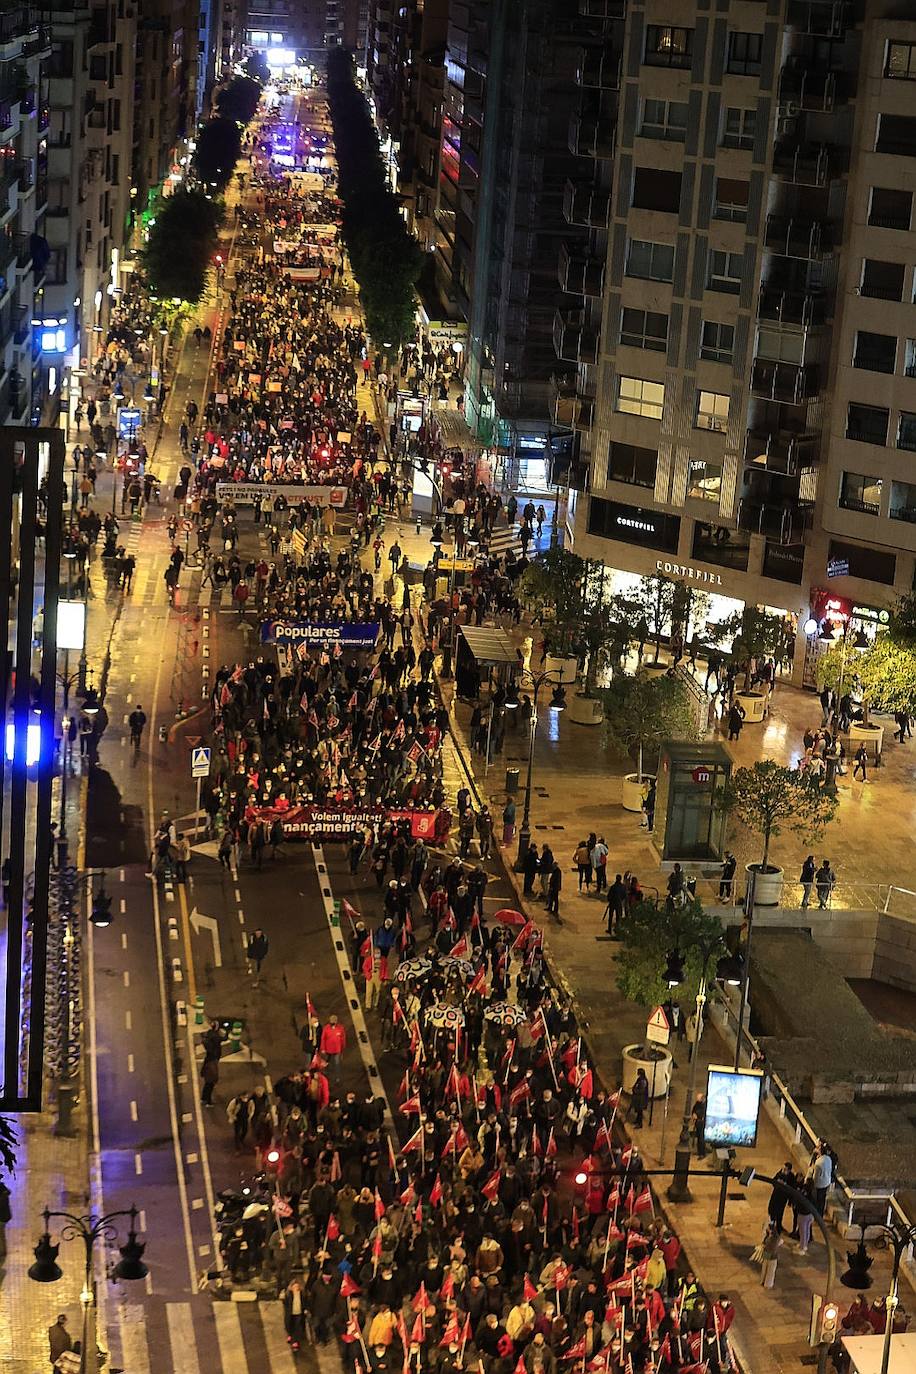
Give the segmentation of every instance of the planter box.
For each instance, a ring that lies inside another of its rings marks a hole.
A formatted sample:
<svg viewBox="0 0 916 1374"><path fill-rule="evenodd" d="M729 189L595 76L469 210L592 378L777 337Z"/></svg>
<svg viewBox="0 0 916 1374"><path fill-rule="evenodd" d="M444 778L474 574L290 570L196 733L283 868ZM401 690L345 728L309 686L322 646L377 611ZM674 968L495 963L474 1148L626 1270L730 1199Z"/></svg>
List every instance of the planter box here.
<svg viewBox="0 0 916 1374"><path fill-rule="evenodd" d="M580 694L575 694L567 704L566 719L575 723L591 726L598 725L603 722L604 715L603 706L600 700Z"/></svg>
<svg viewBox="0 0 916 1374"><path fill-rule="evenodd" d="M636 1044L624 1046L622 1053L622 1089L626 1092L630 1092L636 1080L638 1068L644 1068L649 1084L650 1097L663 1098L667 1092L672 1073L673 1061L671 1053L663 1046ZM655 1074L655 1090L653 1095L653 1066Z"/></svg>
<svg viewBox="0 0 916 1374"><path fill-rule="evenodd" d="M548 654L544 666L545 670L552 674L552 685L558 685L569 686L575 683L577 678L578 662L577 658L559 657Z"/></svg>
<svg viewBox="0 0 916 1374"><path fill-rule="evenodd" d="M784 879L784 870L778 867L772 872L762 873L756 864L747 864L745 868L747 879L746 894L750 884L750 874L753 869L755 874L754 895L754 907L778 907L781 901Z"/></svg>
<svg viewBox="0 0 916 1374"><path fill-rule="evenodd" d="M756 691L737 692L734 699L745 711L745 724L763 723L764 718L767 695Z"/></svg>
<svg viewBox="0 0 916 1374"><path fill-rule="evenodd" d="M876 754L880 754L883 749L884 728L882 725L864 724L852 722L849 728L848 736L849 742L849 755L853 756L859 744L864 742L869 750L874 749Z"/></svg>
<svg viewBox="0 0 916 1374"><path fill-rule="evenodd" d="M650 783L654 779L644 772L641 784L639 780L639 775L635 773L624 775L622 782L622 805L625 810L639 814L642 810L642 804Z"/></svg>

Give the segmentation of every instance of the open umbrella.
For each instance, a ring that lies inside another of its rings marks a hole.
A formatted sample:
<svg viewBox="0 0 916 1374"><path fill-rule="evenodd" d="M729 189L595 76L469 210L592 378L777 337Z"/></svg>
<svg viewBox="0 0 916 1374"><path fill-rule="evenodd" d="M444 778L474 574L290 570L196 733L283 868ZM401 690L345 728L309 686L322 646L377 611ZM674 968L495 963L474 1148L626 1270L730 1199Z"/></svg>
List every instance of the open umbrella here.
<svg viewBox="0 0 916 1374"><path fill-rule="evenodd" d="M465 980L473 978L475 971L473 964L468 960L450 956L443 956L439 962L445 977L456 975Z"/></svg>
<svg viewBox="0 0 916 1374"><path fill-rule="evenodd" d="M398 967L395 975L396 981L403 983L407 981L421 978L426 976L432 968L432 963L429 959L422 957L417 957L402 962Z"/></svg>
<svg viewBox="0 0 916 1374"><path fill-rule="evenodd" d="M504 925L516 927L522 927L529 923L527 919L522 913L512 909L501 909L495 913L494 919L499 923Z"/></svg>
<svg viewBox="0 0 916 1374"><path fill-rule="evenodd" d="M443 1003L431 1005L425 1012L425 1018L428 1024L438 1028L453 1030L462 1028L465 1023L465 1017L463 1012L460 1008Z"/></svg>
<svg viewBox="0 0 916 1374"><path fill-rule="evenodd" d="M484 1012L485 1019L504 1025L510 1026L519 1025L526 1021L527 1017L522 1008L517 1005L502 1001L491 1004Z"/></svg>

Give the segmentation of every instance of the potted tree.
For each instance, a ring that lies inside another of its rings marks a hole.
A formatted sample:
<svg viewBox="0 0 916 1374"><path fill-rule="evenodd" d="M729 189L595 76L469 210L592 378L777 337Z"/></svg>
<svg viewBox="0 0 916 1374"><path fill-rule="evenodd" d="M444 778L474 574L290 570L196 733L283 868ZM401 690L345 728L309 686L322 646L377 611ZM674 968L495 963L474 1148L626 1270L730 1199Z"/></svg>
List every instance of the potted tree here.
<svg viewBox="0 0 916 1374"><path fill-rule="evenodd" d="M653 667L659 664L661 641L667 629L673 626L679 602L679 583L669 578L656 574L642 579L632 597L635 617L634 625L642 623L647 639L654 643Z"/></svg>
<svg viewBox="0 0 916 1374"><path fill-rule="evenodd" d="M748 874L754 872L754 903L761 906L779 906L783 886L783 869L770 861L770 842L788 828L809 842L819 838L825 828L835 817L838 801L834 794L812 788L803 781L800 774L771 760L767 760L735 771L725 785L717 791L715 805L722 811L735 814L747 828L763 838L763 850L761 860L745 865Z"/></svg>
<svg viewBox="0 0 916 1374"><path fill-rule="evenodd" d="M744 710L746 723L761 723L765 716L766 693L752 688L753 664L758 659L780 653L785 639L784 621L778 616L752 606L747 606L716 627L722 638L730 637L732 641L731 654L733 661L746 664L743 688L735 693L735 699Z"/></svg>
<svg viewBox="0 0 916 1374"><path fill-rule="evenodd" d="M887 628L879 632L873 644L856 657L853 667L862 692L863 714L861 722L852 722L849 734L850 746L863 742L875 746L876 756L880 754L883 743L883 725L869 721L869 708L893 715L902 712L911 712L916 695L916 594L911 593L899 599L890 613Z"/></svg>
<svg viewBox="0 0 916 1374"><path fill-rule="evenodd" d="M568 550L558 547L545 551L527 567L519 580L518 589L520 598L534 604L540 611L549 610L552 622L547 631L552 651L545 660L545 668L555 674L557 681L567 685L575 682L578 670L578 656L572 652L571 628L575 623L581 604L581 589L585 560Z"/></svg>
<svg viewBox="0 0 916 1374"><path fill-rule="evenodd" d="M637 1003L648 1011L666 1001L671 994L664 973L669 953L678 952L683 963L684 980L678 987L677 998L686 1008L695 1004L702 974L703 948L714 948L723 935L719 919L707 913L696 898L677 908L645 900L635 906L621 926L621 948L616 963L616 980L619 991L629 1000ZM623 1087L629 1090L639 1067L644 1068L651 1087L654 1071L657 1097L666 1090L671 1068L671 1055L656 1045L632 1044L623 1048Z"/></svg>
<svg viewBox="0 0 916 1374"><path fill-rule="evenodd" d="M686 686L678 678L650 676L640 672L637 676L618 679L605 694L604 707L610 733L631 753L636 752L637 771L624 776L622 787L623 808L634 813L641 810L646 782L652 780L644 773L644 753L649 748L657 749L664 739L696 739L698 734L695 715Z"/></svg>

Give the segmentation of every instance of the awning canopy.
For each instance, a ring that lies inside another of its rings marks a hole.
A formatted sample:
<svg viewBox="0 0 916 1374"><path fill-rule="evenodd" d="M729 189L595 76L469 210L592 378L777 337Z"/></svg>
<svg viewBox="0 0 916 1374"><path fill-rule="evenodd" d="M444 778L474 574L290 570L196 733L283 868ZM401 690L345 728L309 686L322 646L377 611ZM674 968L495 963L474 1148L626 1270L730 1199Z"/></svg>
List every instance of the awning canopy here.
<svg viewBox="0 0 916 1374"><path fill-rule="evenodd" d="M460 635L479 667L519 666L519 658L515 647L506 632L498 628L486 627L461 626Z"/></svg>

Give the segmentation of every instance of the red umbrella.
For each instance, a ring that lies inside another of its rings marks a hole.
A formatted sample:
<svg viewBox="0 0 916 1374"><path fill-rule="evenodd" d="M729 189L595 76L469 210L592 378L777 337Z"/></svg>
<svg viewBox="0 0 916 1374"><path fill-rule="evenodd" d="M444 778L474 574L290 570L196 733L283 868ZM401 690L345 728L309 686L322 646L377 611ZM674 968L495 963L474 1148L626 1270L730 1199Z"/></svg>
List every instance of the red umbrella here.
<svg viewBox="0 0 916 1374"><path fill-rule="evenodd" d="M501 924L514 927L522 927L528 924L527 918L519 912L511 909L502 909L495 913L494 919Z"/></svg>

